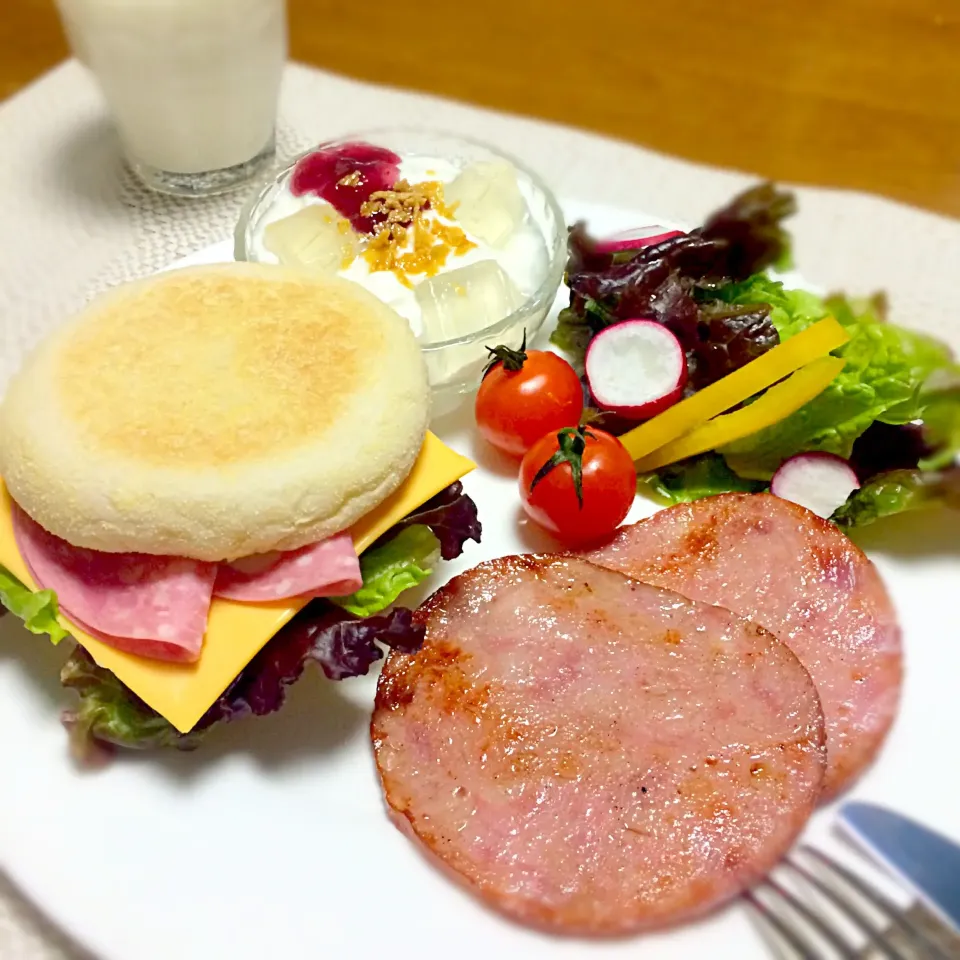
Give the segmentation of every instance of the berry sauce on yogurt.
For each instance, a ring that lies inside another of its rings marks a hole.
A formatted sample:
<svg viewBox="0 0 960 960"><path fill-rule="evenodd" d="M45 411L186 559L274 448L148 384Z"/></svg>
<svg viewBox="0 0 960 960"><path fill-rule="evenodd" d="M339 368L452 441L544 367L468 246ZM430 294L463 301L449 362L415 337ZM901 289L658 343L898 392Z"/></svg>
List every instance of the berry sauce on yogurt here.
<svg viewBox="0 0 960 960"><path fill-rule="evenodd" d="M400 157L391 151L357 141L302 157L294 168L290 182L290 193L297 198L313 195L326 201L360 233L372 233L384 218L380 215L364 216L360 211L375 192L392 190L399 178Z"/></svg>

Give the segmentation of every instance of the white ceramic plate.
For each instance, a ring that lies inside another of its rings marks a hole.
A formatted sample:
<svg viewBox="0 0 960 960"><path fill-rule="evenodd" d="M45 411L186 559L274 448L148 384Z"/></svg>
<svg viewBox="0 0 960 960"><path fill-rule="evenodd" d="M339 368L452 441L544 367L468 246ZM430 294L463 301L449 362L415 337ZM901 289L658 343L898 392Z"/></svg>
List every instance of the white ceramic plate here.
<svg viewBox="0 0 960 960"><path fill-rule="evenodd" d="M58 715L66 697L57 680L63 652L26 633L8 616L0 629L0 725L5 769L0 794L0 861L29 897L104 960L256 960L326 956L407 960L455 956L460 960L555 960L559 958L675 958L708 955L761 960L770 954L743 906L736 905L699 924L652 936L608 943L553 939L504 921L436 873L386 819L367 734L375 677L333 684L313 670L294 688L285 709L275 716L229 725L197 753L124 757L103 772L80 774L69 760ZM860 537L889 583L904 626L907 672L902 711L878 761L856 787L854 795L891 805L959 836L960 647L957 634L957 592L960 585L960 514L937 512L888 522ZM441 570L442 579L494 556L551 546L520 519L512 469L473 441L468 407L437 427L444 440L476 459L480 466L465 482L484 520L483 542ZM654 217L566 204L569 218L585 216L598 232L657 221ZM829 807L815 816L810 832L828 843ZM230 258L229 243L190 258L193 262ZM638 500L632 520L653 511L653 506Z"/></svg>

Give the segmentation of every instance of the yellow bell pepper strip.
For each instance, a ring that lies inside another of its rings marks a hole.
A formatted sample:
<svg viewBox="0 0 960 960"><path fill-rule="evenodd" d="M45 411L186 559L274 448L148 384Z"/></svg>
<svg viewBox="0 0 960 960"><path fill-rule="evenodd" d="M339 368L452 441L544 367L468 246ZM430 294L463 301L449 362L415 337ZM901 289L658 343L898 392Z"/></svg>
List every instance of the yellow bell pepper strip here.
<svg viewBox="0 0 960 960"><path fill-rule="evenodd" d="M719 447L750 435L779 422L795 412L823 391L836 377L845 365L844 359L828 356L814 361L791 375L788 379L771 387L751 404L736 412L717 417L680 438L659 448L636 463L638 474L652 471L664 466Z"/></svg>
<svg viewBox="0 0 960 960"><path fill-rule="evenodd" d="M826 317L749 363L696 393L621 436L620 439L634 460L640 460L659 448L687 434L695 428L769 387L815 360L829 354L850 340L849 335L833 317Z"/></svg>

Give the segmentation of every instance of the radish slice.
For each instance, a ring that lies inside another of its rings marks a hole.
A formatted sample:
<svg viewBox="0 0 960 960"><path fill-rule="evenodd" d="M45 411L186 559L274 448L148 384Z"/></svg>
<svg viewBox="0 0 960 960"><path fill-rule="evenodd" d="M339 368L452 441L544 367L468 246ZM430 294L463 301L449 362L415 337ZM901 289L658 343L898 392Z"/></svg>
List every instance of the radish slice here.
<svg viewBox="0 0 960 960"><path fill-rule="evenodd" d="M684 352L677 338L659 322L646 319L632 319L610 326L594 336L587 350L585 361L586 374L591 395L601 408L633 420L650 418L679 400L687 379L687 366Z"/></svg>
<svg viewBox="0 0 960 960"><path fill-rule="evenodd" d="M647 226L632 229L616 234L608 238L597 241L596 246L596 252L612 254L640 249L660 243L677 236L684 236L683 232L676 230L664 232L661 226Z"/></svg>
<svg viewBox="0 0 960 960"><path fill-rule="evenodd" d="M848 499L851 493L860 487L857 475L847 461L833 454L818 452L810 452L796 455L784 461L774 475L771 482L771 492L781 498L805 507L826 520Z"/></svg>

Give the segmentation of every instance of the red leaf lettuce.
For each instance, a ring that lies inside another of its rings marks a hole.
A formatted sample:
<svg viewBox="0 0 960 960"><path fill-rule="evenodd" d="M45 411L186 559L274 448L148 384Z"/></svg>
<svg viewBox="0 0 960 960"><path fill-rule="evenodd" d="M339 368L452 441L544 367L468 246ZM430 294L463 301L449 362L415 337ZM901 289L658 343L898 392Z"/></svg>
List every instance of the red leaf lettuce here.
<svg viewBox="0 0 960 960"><path fill-rule="evenodd" d="M780 222L795 211L794 197L766 183L743 193L693 231L635 251L617 254L601 253L581 223L570 230L567 283L571 293L570 306L562 312L551 341L580 358L593 335L608 325L630 318L649 317L661 322L678 338L686 354L689 373L688 394L700 389L751 361L779 343L779 333L770 318L771 307L765 303L732 305L718 300L713 292L727 283L744 280L770 266L784 263L789 255L789 239Z"/></svg>

